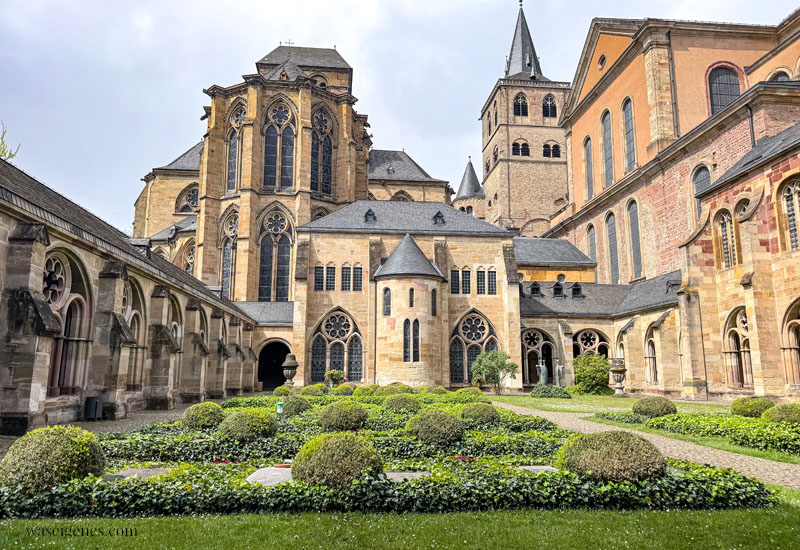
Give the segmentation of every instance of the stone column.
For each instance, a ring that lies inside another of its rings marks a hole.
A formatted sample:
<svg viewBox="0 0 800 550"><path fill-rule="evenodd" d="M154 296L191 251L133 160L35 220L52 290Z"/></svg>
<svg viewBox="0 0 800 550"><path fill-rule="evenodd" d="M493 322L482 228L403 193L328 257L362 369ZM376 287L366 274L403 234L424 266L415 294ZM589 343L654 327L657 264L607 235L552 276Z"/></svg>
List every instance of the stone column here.
<svg viewBox="0 0 800 550"><path fill-rule="evenodd" d="M574 362L572 341L573 333L571 328L565 320L559 318L558 323L558 335L563 353L564 361L564 368L560 379L564 386L574 385L575 381L573 361Z"/></svg>
<svg viewBox="0 0 800 550"><path fill-rule="evenodd" d="M34 223L19 223L9 230L7 260L5 266L5 289L3 297L5 313L0 318L0 332L3 336L0 346L0 385L3 389L0 399L0 435L22 435L28 430L47 424L47 419L44 411L53 337L61 332L60 323L43 298L42 285L46 250L50 243L46 225Z"/></svg>
<svg viewBox="0 0 800 550"><path fill-rule="evenodd" d="M170 289L166 286L156 285L151 296L149 331L148 339L150 343L149 355L150 361L144 393L148 409L168 410L174 408L174 371L177 361L177 354L180 350L179 343L166 325L168 317Z"/></svg>
<svg viewBox="0 0 800 550"><path fill-rule="evenodd" d="M201 334L200 318L201 306L200 300L190 299L186 306L184 330L184 347L185 351L180 375L179 388L179 398L182 403L193 403L203 401L205 397L205 383L206 365L209 349L206 340L210 335Z"/></svg>
<svg viewBox="0 0 800 550"><path fill-rule="evenodd" d="M225 396L229 397L241 395L242 391L242 363L246 357L241 346L240 335L241 320L237 316L232 316L229 321L228 340L228 350L230 355L225 376Z"/></svg>
<svg viewBox="0 0 800 550"><path fill-rule="evenodd" d="M645 39L643 47L649 113L650 143L647 147L648 152L656 153L664 149L676 139L669 55L669 44L665 34L653 33Z"/></svg>
<svg viewBox="0 0 800 550"><path fill-rule="evenodd" d="M682 287L678 292L681 329L681 340L680 345L682 355L683 397L687 399L707 399L708 386L706 374L705 356L702 327L700 301L697 291Z"/></svg>
<svg viewBox="0 0 800 550"><path fill-rule="evenodd" d="M211 399L222 399L225 395L225 377L227 366L227 361L230 354L225 344L222 340L222 323L224 323L224 314L222 310L218 308L214 308L211 314L209 332L209 355L207 359L207 367L205 388L207 397Z"/></svg>
<svg viewBox="0 0 800 550"><path fill-rule="evenodd" d="M255 388L257 373L256 367L257 363L257 358L252 349L253 326L249 323L243 323L242 341L241 345L246 358L242 361L242 391L245 393L253 392Z"/></svg>

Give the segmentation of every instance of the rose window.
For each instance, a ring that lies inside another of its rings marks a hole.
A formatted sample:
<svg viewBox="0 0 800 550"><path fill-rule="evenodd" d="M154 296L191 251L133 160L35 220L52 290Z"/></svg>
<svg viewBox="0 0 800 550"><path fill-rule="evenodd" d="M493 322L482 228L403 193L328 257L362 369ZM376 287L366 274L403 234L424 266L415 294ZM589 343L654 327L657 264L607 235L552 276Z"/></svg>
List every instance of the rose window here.
<svg viewBox="0 0 800 550"><path fill-rule="evenodd" d="M187 193L186 198L186 203L193 208L198 208L198 189L192 189Z"/></svg>
<svg viewBox="0 0 800 550"><path fill-rule="evenodd" d="M279 234L285 230L287 226L287 220L282 216L278 214L274 214L267 219L266 227L268 231L275 234Z"/></svg>
<svg viewBox="0 0 800 550"><path fill-rule="evenodd" d="M229 236L235 236L238 232L238 224L239 220L238 215L232 215L227 221L225 227L226 234Z"/></svg>
<svg viewBox="0 0 800 550"><path fill-rule="evenodd" d="M316 114L314 118L314 127L321 133L326 133L328 126L328 121L323 114Z"/></svg>
<svg viewBox="0 0 800 550"><path fill-rule="evenodd" d="M487 331L486 325L480 317L474 316L470 316L462 322L461 330L463 337L470 341L479 341L483 339Z"/></svg>
<svg viewBox="0 0 800 550"><path fill-rule="evenodd" d="M540 339L539 334L535 332L529 332L524 335L524 339L526 346L531 347L529 348L534 348L539 345Z"/></svg>
<svg viewBox="0 0 800 550"><path fill-rule="evenodd" d="M338 314L334 314L327 319L324 326L325 333L332 339L343 339L350 333L352 326L349 318L344 315Z"/></svg>
<svg viewBox="0 0 800 550"><path fill-rule="evenodd" d="M48 304L55 304L61 301L67 292L68 274L63 262L58 257L52 257L46 260L43 276L43 294Z"/></svg>
<svg viewBox="0 0 800 550"><path fill-rule="evenodd" d="M272 111L272 120L279 125L285 123L289 118L289 112L287 108L283 106L277 106Z"/></svg>
<svg viewBox="0 0 800 550"><path fill-rule="evenodd" d="M597 343L597 335L592 332L584 332L580 337L581 345L585 348L593 348Z"/></svg>

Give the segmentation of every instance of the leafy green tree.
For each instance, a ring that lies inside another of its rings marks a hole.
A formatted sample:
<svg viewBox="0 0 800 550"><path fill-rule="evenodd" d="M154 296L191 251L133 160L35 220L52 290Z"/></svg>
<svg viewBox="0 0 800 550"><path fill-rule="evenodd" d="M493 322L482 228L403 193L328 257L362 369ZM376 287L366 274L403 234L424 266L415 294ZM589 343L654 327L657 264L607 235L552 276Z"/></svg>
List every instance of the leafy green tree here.
<svg viewBox="0 0 800 550"><path fill-rule="evenodd" d="M502 351L481 352L472 365L472 372L473 376L481 376L489 384L494 388L495 394L499 395L504 382L507 378L516 379L516 373L519 369L518 365L510 361L510 356Z"/></svg>
<svg viewBox="0 0 800 550"><path fill-rule="evenodd" d="M326 371L324 379L326 383L330 384L332 381L334 386L337 386L344 382L345 378L345 374L342 370L333 369Z"/></svg>
<svg viewBox="0 0 800 550"><path fill-rule="evenodd" d="M6 128L4 124L0 121L0 125L2 128L0 131L0 159L9 160L15 157L19 151L20 145L17 145L16 150L8 146L5 140L6 134Z"/></svg>

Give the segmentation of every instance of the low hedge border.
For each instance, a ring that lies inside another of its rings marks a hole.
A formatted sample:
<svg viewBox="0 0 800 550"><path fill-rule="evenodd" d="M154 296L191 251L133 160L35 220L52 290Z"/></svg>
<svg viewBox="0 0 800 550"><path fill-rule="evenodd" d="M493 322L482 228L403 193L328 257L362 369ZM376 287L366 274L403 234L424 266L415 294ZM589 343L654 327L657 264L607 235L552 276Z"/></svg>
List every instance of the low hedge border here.
<svg viewBox="0 0 800 550"><path fill-rule="evenodd" d="M166 476L150 480L135 478L116 481L106 481L93 477L61 484L46 491L27 497L11 488L0 488L0 518L82 517L122 517L203 514L314 512L433 513L491 510L588 508L601 509L709 509L770 507L776 500L764 485L730 470L702 467L683 469L672 468L662 477L644 482L601 483L591 481L568 472L545 472L537 474L522 471L512 473L478 467L465 466L457 473L444 474L403 482L393 482L380 475L376 478L365 477L352 483L349 488L336 490L295 481L271 488L207 474L192 484L181 476Z"/></svg>
<svg viewBox="0 0 800 550"><path fill-rule="evenodd" d="M597 418L608 420L615 422L629 424L643 424L651 418L649 416L628 412L599 412L594 415Z"/></svg>
<svg viewBox="0 0 800 550"><path fill-rule="evenodd" d="M443 394L422 392L413 394L422 404L465 404L477 402L491 403L491 399L483 395L475 395L467 393L450 392ZM261 407L274 408L281 398L276 396L256 396L252 397L234 397L225 401L220 405L225 409L230 408ZM353 400L361 403L381 405L389 395L348 396L332 395L315 396L311 395L303 395L314 405L326 405L341 400Z"/></svg>

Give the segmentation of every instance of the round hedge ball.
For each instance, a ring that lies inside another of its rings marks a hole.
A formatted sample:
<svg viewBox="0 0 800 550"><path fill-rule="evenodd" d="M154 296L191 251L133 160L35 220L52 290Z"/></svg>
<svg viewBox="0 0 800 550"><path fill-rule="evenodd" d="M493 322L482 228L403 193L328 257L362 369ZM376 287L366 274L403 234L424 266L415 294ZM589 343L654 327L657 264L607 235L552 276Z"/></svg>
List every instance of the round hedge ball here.
<svg viewBox="0 0 800 550"><path fill-rule="evenodd" d="M501 419L500 414L495 407L487 403L473 403L466 406L461 410L460 415L462 420L488 426L495 425L499 423Z"/></svg>
<svg viewBox="0 0 800 550"><path fill-rule="evenodd" d="M381 386L375 389L373 395L378 396L395 395L401 393L399 389L395 386L388 385L390 386Z"/></svg>
<svg viewBox="0 0 800 550"><path fill-rule="evenodd" d="M633 413L649 417L654 418L677 413L677 409L674 403L668 399L663 397L655 396L642 398L636 401L631 409Z"/></svg>
<svg viewBox="0 0 800 550"><path fill-rule="evenodd" d="M222 407L214 402L206 401L188 407L184 412L181 419L181 426L190 430L204 430L217 428L224 419L224 413Z"/></svg>
<svg viewBox="0 0 800 550"><path fill-rule="evenodd" d="M383 403L384 407L396 413L414 413L418 412L421 406L419 400L412 395L406 394L401 394L397 395L393 395L386 398Z"/></svg>
<svg viewBox="0 0 800 550"><path fill-rule="evenodd" d="M795 424L800 424L800 403L786 403L782 404L779 404L767 410L762 414L762 418L772 422L785 422Z"/></svg>
<svg viewBox="0 0 800 550"><path fill-rule="evenodd" d="M639 435L624 431L607 431L588 434L578 434L570 438L556 454L554 463L557 468L580 474L596 480L617 482L649 479L663 475L666 471L666 461L658 449L651 443Z"/></svg>
<svg viewBox="0 0 800 550"><path fill-rule="evenodd" d="M466 388L462 388L460 389L455 392L456 394L479 395L483 395L482 389L481 391L480 388L472 387L468 387Z"/></svg>
<svg viewBox="0 0 800 550"><path fill-rule="evenodd" d="M354 391L353 386L343 384L333 388L331 392L333 395L342 396L349 396L353 395Z"/></svg>
<svg viewBox="0 0 800 550"><path fill-rule="evenodd" d="M411 386L408 385L404 383L398 382L393 382L388 385L397 388L400 393L410 394L414 392Z"/></svg>
<svg viewBox="0 0 800 550"><path fill-rule="evenodd" d="M287 396L291 394L292 390L292 388L283 385L276 388L272 391L273 396Z"/></svg>
<svg viewBox="0 0 800 550"><path fill-rule="evenodd" d="M744 397L734 400L731 405L731 413L735 415L747 417L760 417L767 410L775 406L775 404L769 398L763 397L749 396L751 397Z"/></svg>
<svg viewBox="0 0 800 550"><path fill-rule="evenodd" d="M359 386L354 389L353 394L354 397L365 397L373 395L375 389L369 386Z"/></svg>
<svg viewBox="0 0 800 550"><path fill-rule="evenodd" d="M219 426L219 432L225 438L240 441L251 441L271 437L275 435L278 427L277 422L273 416L265 409L251 408L248 409L238 410L228 414Z"/></svg>
<svg viewBox="0 0 800 550"><path fill-rule="evenodd" d="M423 393L439 395L450 393L447 389L442 386L436 385L427 386L423 387Z"/></svg>
<svg viewBox="0 0 800 550"><path fill-rule="evenodd" d="M327 389L322 383L303 387L301 391L300 390L300 395L309 396L321 396L326 394Z"/></svg>
<svg viewBox="0 0 800 550"><path fill-rule="evenodd" d="M406 429L424 443L441 446L445 446L462 439L464 434L464 427L462 423L458 418L451 414L441 410L429 410L411 418L406 425Z"/></svg>
<svg viewBox="0 0 800 550"><path fill-rule="evenodd" d="M283 413L285 417L292 417L300 414L312 408L309 401L303 397L291 395L284 399Z"/></svg>
<svg viewBox="0 0 800 550"><path fill-rule="evenodd" d="M368 417L368 412L366 408L358 402L352 401L338 401L327 406L322 409L319 414L319 423L323 430L327 432L332 432L352 430L358 430L362 428Z"/></svg>
<svg viewBox="0 0 800 550"><path fill-rule="evenodd" d="M382 472L382 461L373 447L354 434L348 433L335 433L317 436L307 442L292 461L292 475L293 479L338 489L344 489L350 486L353 481L361 478L365 472L375 476Z"/></svg>
<svg viewBox="0 0 800 550"><path fill-rule="evenodd" d="M105 468L105 456L96 436L92 433L74 426L50 426L33 430L15 441L0 463L0 484L13 488L24 494L32 494L40 492L66 481L85 477L89 475L101 476Z"/></svg>

